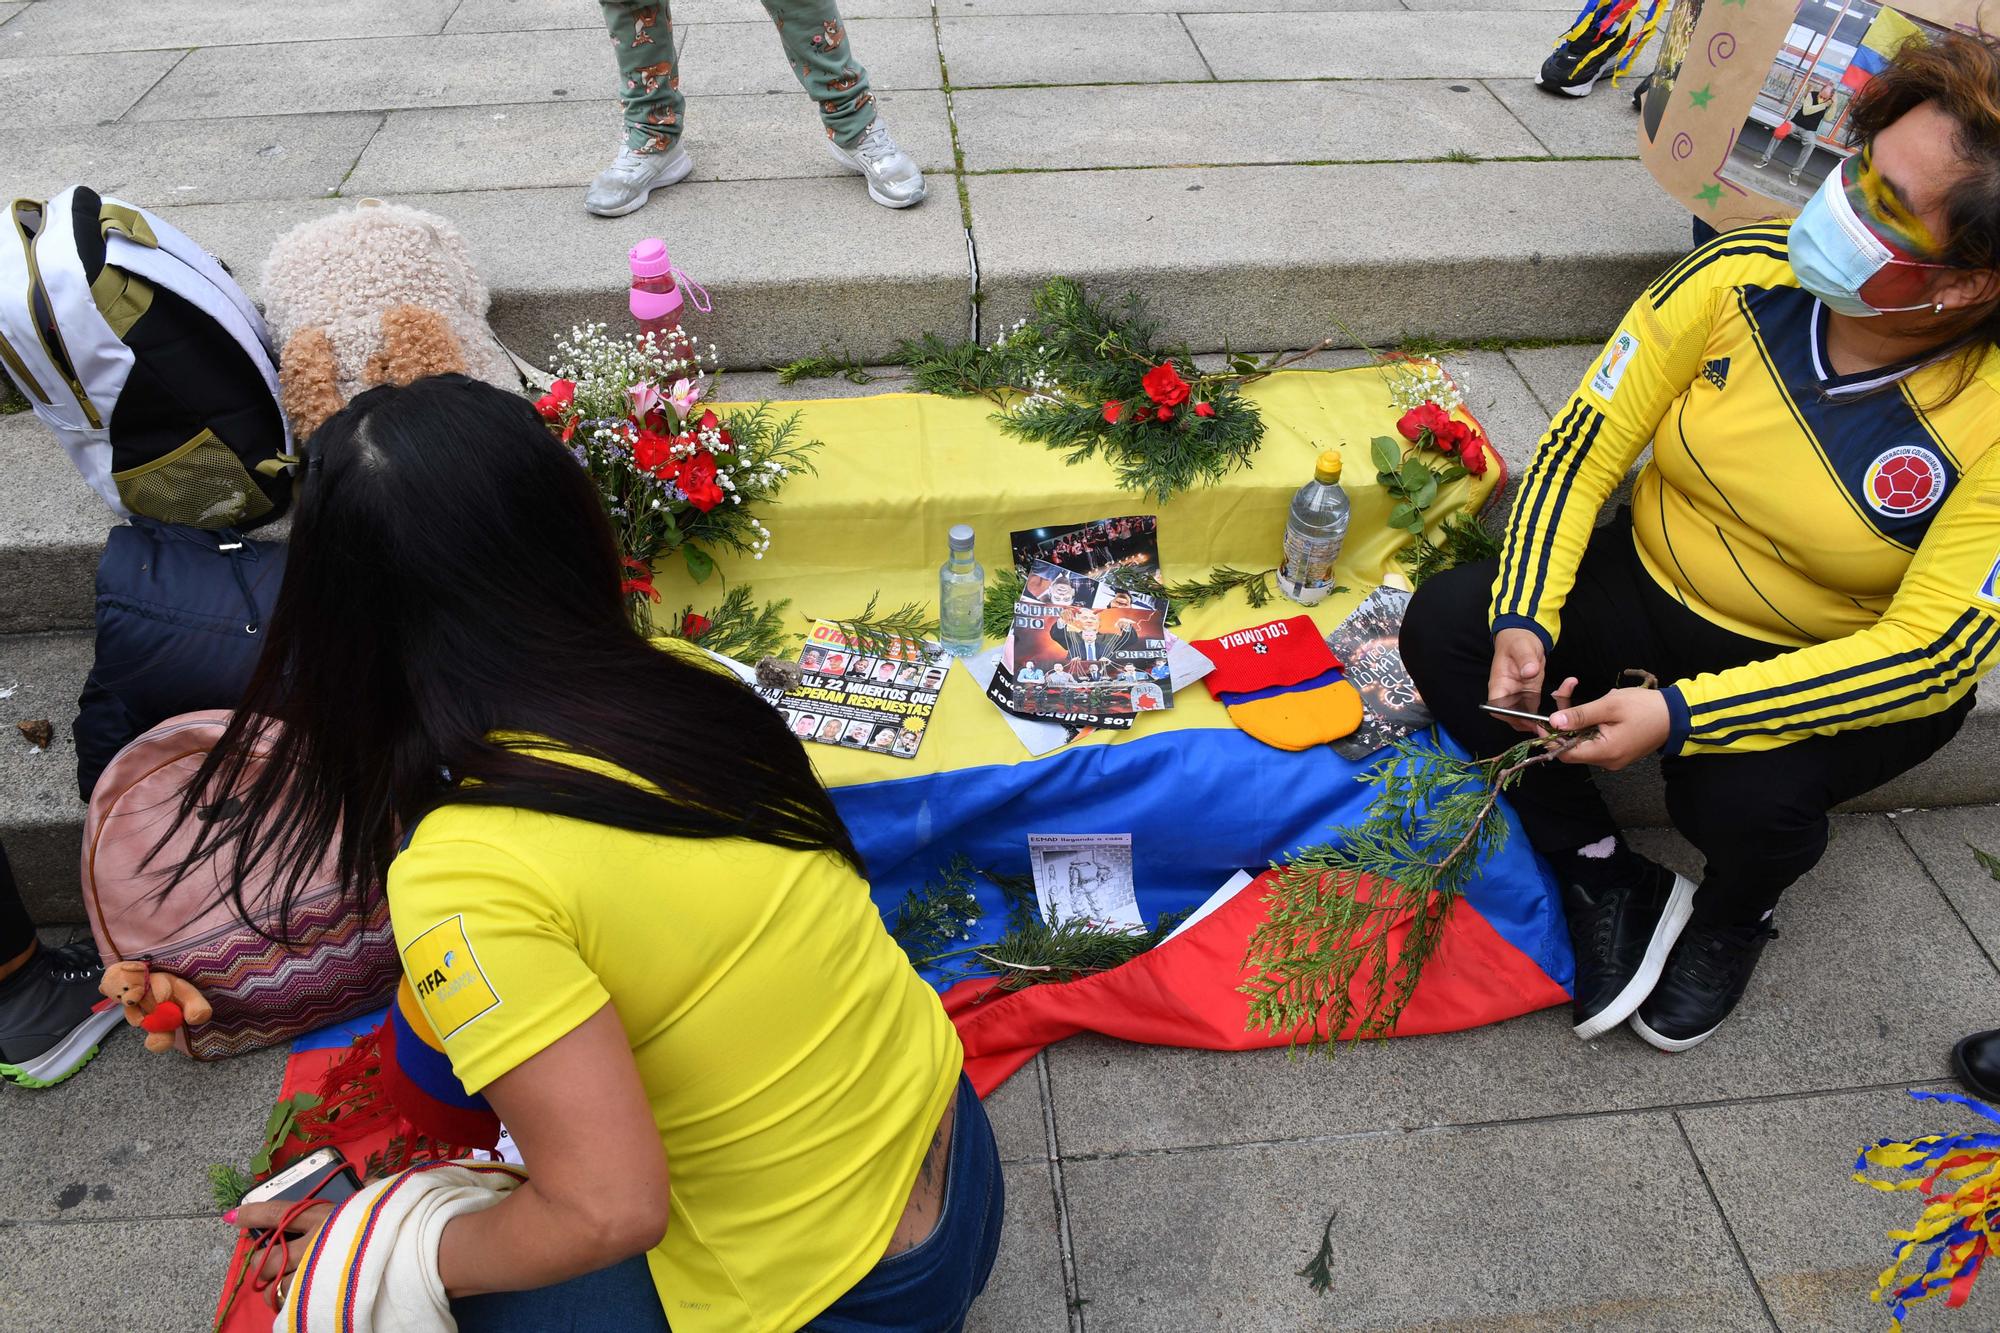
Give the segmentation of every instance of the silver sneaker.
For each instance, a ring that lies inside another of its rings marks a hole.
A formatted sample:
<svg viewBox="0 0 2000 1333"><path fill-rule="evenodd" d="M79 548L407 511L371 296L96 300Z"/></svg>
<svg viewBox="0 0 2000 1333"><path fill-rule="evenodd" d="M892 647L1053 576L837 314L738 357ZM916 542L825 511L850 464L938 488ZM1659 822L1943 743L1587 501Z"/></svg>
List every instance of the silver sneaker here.
<svg viewBox="0 0 2000 1333"><path fill-rule="evenodd" d="M910 207L925 200L926 189L922 174L912 158L896 144L879 117L852 150L844 149L829 139L829 146L835 159L865 177L869 195L873 201L888 208L899 209Z"/></svg>
<svg viewBox="0 0 2000 1333"><path fill-rule="evenodd" d="M665 153L640 153L622 144L613 163L594 180L585 197L585 209L595 215L605 217L624 216L642 207L654 190L678 183L693 171L695 163L679 142Z"/></svg>

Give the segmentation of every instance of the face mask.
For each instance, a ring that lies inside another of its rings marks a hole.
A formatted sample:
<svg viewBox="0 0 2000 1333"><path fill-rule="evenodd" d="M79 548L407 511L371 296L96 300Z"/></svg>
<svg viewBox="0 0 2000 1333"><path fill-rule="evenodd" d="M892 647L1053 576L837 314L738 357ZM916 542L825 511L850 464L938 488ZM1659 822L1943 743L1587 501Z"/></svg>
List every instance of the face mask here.
<svg viewBox="0 0 2000 1333"><path fill-rule="evenodd" d="M1870 230L1855 212L1845 186L1846 167L1829 175L1795 219L1789 233L1789 259L1802 288L1819 298L1831 310L1855 318L1933 308L1930 302L1907 306L1875 307L1861 297L1862 287L1891 264L1919 268L1951 267L1901 258Z"/></svg>

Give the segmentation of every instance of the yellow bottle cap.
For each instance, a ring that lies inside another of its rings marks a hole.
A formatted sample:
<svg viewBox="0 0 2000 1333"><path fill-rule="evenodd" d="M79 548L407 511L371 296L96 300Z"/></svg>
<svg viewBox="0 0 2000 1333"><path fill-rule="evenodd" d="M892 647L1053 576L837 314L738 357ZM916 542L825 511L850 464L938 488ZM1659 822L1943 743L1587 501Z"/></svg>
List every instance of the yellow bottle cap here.
<svg viewBox="0 0 2000 1333"><path fill-rule="evenodd" d="M1315 468L1315 476L1317 481L1324 484L1330 484L1338 481L1342 473L1342 456L1338 451L1329 450L1319 454Z"/></svg>

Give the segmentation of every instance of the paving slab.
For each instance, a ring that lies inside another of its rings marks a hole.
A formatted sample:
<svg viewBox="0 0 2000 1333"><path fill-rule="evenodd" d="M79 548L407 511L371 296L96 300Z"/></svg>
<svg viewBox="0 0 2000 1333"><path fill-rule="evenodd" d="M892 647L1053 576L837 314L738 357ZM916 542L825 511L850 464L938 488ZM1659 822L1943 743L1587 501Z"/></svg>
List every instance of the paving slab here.
<svg viewBox="0 0 2000 1333"><path fill-rule="evenodd" d="M1893 816L1893 826L1921 861L1967 926L1993 959L2000 959L2000 882L1974 859L1974 847L2000 857L2000 807L1974 806L1968 808L1920 810ZM1984 749L1984 760L1990 765L1995 751L1990 740Z"/></svg>
<svg viewBox="0 0 2000 1333"><path fill-rule="evenodd" d="M740 23L702 22L688 26L693 46L682 62L683 92L711 94L785 92L809 106L773 25L767 20ZM886 90L942 87L935 33L930 18L854 19L846 24L850 54L867 70L871 89Z"/></svg>
<svg viewBox="0 0 2000 1333"><path fill-rule="evenodd" d="M1488 78L1481 82L1550 152L1560 156L1597 156L1637 157L1640 149L1640 119L1628 96L1636 78L1619 89L1602 82L1589 99L1574 99L1541 90L1531 78Z"/></svg>
<svg viewBox="0 0 2000 1333"><path fill-rule="evenodd" d="M937 0L937 11L941 18L1010 15L1066 15L1089 16L1132 13L1282 12L1307 11L1399 12L1405 7L1394 0ZM1497 8L1502 6L1481 4L1483 8Z"/></svg>
<svg viewBox="0 0 2000 1333"><path fill-rule="evenodd" d="M0 3L0 26L4 26L24 10L27 6L27 0L7 0L7 3Z"/></svg>
<svg viewBox="0 0 2000 1333"><path fill-rule="evenodd" d="M1180 1148L1653 1107L1940 1078L1950 1042L1975 1027L2000 1026L2000 991L1993 966L1951 911L1917 861L1881 816L1839 817L1826 860L1789 893L1777 916L1784 936L1768 947L1741 1006L1714 1039L1678 1056L1665 1056L1622 1029L1588 1044L1574 1038L1566 1006L1472 1031L1343 1047L1335 1057L1288 1058L1283 1050L1228 1054L1128 1046L1100 1038L1073 1038L1047 1051L1059 1149L1065 1156ZM1635 836L1635 845L1681 870L1698 870L1698 859L1676 836L1650 831Z"/></svg>
<svg viewBox="0 0 2000 1333"><path fill-rule="evenodd" d="M129 52L89 55L16 57L0 30L0 122L13 131L56 125L92 124L114 120L127 112L187 54L179 50Z"/></svg>
<svg viewBox="0 0 2000 1333"><path fill-rule="evenodd" d="M29 412L0 417L0 476L6 479L0 494L0 597L0 635L89 625L94 598L94 568L106 531L119 521L80 477L51 431Z"/></svg>
<svg viewBox="0 0 2000 1333"><path fill-rule="evenodd" d="M609 163L622 121L615 100L391 112L342 189L346 196L585 185ZM851 176L849 169L832 158L820 120L805 97L772 93L688 98L683 143L696 163L692 181L763 180ZM953 158L943 94L934 90L879 93L880 111L921 169L934 174L950 172ZM937 187L941 194L950 188L942 178Z"/></svg>
<svg viewBox="0 0 2000 1333"><path fill-rule="evenodd" d="M1548 53L1554 35L1545 12L1404 13L1187 14L1185 25L1217 79L1400 78L1509 78L1536 71Z"/></svg>
<svg viewBox="0 0 2000 1333"><path fill-rule="evenodd" d="M494 296L491 319L499 335L532 363L547 359L554 332L588 320L625 321L628 247L645 236L671 236L676 260L712 293L716 313L700 318L699 333L717 343L726 364L763 368L840 343L861 360L885 360L901 337L964 328L969 269L959 214L946 191L919 208L890 212L871 203L857 178L685 184L660 192L646 209L622 219L588 218L575 188L398 195L395 200L439 213L457 224ZM190 235L230 262L254 298L257 275L275 237L329 204L203 205L181 210L176 220Z"/></svg>
<svg viewBox="0 0 2000 1333"><path fill-rule="evenodd" d="M1955 1106L1916 1102L1901 1090L1885 1089L1860 1094L1805 1098L1683 1111L1679 1118L1780 1328L1805 1333L1877 1333L1888 1326L1887 1310L1867 1299L1894 1253L1886 1232L1913 1226L1922 1207L1916 1195L1879 1193L1851 1179L1857 1153L1880 1140L1991 1129L1990 1124ZM1906 1327L1938 1330L2000 1327L2000 1292L1978 1283L1967 1306L1957 1311L1918 1306Z"/></svg>
<svg viewBox="0 0 2000 1333"><path fill-rule="evenodd" d="M1021 1330L1059 1330L1065 1327L1067 1303L1061 1263L1060 1235L1048 1165L1040 1162L1003 1165L1001 1174L1005 1192L1003 1228L994 1267L964 1326L968 1333L1017 1333Z"/></svg>
<svg viewBox="0 0 2000 1333"><path fill-rule="evenodd" d="M75 1224L12 1226L0 1232L7 1256L6 1273L0 1280L0 1326L23 1333L78 1329L117 1330L121 1333L181 1333L209 1328L234 1242L234 1233L211 1216L165 1220L122 1220Z"/></svg>
<svg viewBox="0 0 2000 1333"><path fill-rule="evenodd" d="M1660 1114L1351 1139L1310 1145L1270 1145L1064 1163L1064 1180L1081 1297L1091 1333L1117 1330L1478 1329L1740 1330L1765 1326L1757 1300L1674 1120ZM1333 1216L1334 1290L1320 1295L1297 1272L1318 1249L1329 1216Z"/></svg>
<svg viewBox="0 0 2000 1333"><path fill-rule="evenodd" d="M376 112L355 112L312 116L280 116L194 122L157 122L55 127L21 138L10 150L8 187L17 194L45 197L77 182L161 212L186 204L298 198L335 194L384 118Z"/></svg>
<svg viewBox="0 0 2000 1333"><path fill-rule="evenodd" d="M1598 341L1538 348L1509 348L1506 354L1540 403L1546 416L1545 426L1564 408L1583 380L1592 362L1603 346Z"/></svg>
<svg viewBox="0 0 2000 1333"><path fill-rule="evenodd" d="M281 11L236 0L41 0L7 28L0 46L8 55L47 55L138 50L171 47L210 47L266 44L279 36L294 44L341 38L425 35L441 32L455 0L345 0L341 3L288 5Z"/></svg>
<svg viewBox="0 0 2000 1333"><path fill-rule="evenodd" d="M1044 1109L1038 1074L1040 1066L1038 1060L1030 1062L985 1098L983 1104L993 1128L1002 1161L1047 1163L1049 1156Z"/></svg>
<svg viewBox="0 0 2000 1333"><path fill-rule="evenodd" d="M1474 82L1372 80L1356 81L968 90L955 92L953 106L968 170L1035 169L1382 160L1437 156L1454 147L1486 157L1543 155L1541 145L1500 103Z"/></svg>
<svg viewBox="0 0 2000 1333"><path fill-rule="evenodd" d="M187 120L296 113L366 111L603 96L615 73L614 57L601 32L466 34L207 47L193 52L129 114L132 120Z"/></svg>
<svg viewBox="0 0 2000 1333"><path fill-rule="evenodd" d="M574 3L570 0L463 0L444 28L448 32L509 31L576 28L603 28L601 13L594 5ZM770 21L760 0L705 0L700 5L681 4L675 20L677 32L690 22ZM842 0L838 7L844 19L888 17L929 18L931 11L930 0Z"/></svg>
<svg viewBox="0 0 2000 1333"><path fill-rule="evenodd" d="M941 45L954 89L989 85L1147 83L1206 80L1212 76L1178 17L1168 14L1041 14L983 17L942 17L938 23Z"/></svg>
<svg viewBox="0 0 2000 1333"><path fill-rule="evenodd" d="M9 1169L0 1180L0 1218L10 1222L67 1222L152 1216L215 1217L207 1167L216 1163L246 1164L259 1145L262 1127L278 1093L287 1051L281 1047L214 1063L197 1063L173 1053L149 1054L133 1030L120 1025L106 1041L97 1059L71 1080L50 1089L30 1091L9 1086L0 1091L0 1143L35 1143L33 1153L10 1155ZM215 1288L220 1288L220 1266L214 1270Z"/></svg>
<svg viewBox="0 0 2000 1333"><path fill-rule="evenodd" d="M1535 162L1209 168L974 176L966 179L981 270L983 328L1000 328L1026 312L1029 292L1054 274L1068 274L1109 295L1133 291L1146 298L1168 333L1204 351L1234 346L1309 346L1338 331L1337 318L1369 343L1392 345L1410 333L1450 337L1606 337L1643 283L1685 250L1685 216L1636 162ZM1616 211L1616 226L1584 222L1574 208L1548 209L1552 197Z"/></svg>

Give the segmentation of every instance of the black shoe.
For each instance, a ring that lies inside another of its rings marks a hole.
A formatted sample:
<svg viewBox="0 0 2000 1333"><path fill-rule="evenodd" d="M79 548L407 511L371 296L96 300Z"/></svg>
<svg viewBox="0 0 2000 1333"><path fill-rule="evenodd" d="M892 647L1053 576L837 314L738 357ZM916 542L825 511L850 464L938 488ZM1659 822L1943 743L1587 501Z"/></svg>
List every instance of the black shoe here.
<svg viewBox="0 0 2000 1333"><path fill-rule="evenodd" d="M1560 46L1544 61L1536 81L1545 92L1577 98L1586 97L1597 81L1623 50L1629 37L1629 20L1608 33L1589 32Z"/></svg>
<svg viewBox="0 0 2000 1333"><path fill-rule="evenodd" d="M0 1078L31 1089L51 1086L72 1076L96 1055L102 1038L122 1020L122 1007L98 992L102 966L96 949L86 941L56 949L42 948L0 986Z"/></svg>
<svg viewBox="0 0 2000 1333"><path fill-rule="evenodd" d="M1741 998L1766 943L1779 934L1768 922L1716 924L1696 921L1689 924L1672 953L1660 983L1632 1017L1631 1026L1641 1038L1662 1051L1677 1052L1691 1048L1708 1038L1733 1010Z"/></svg>
<svg viewBox="0 0 2000 1333"><path fill-rule="evenodd" d="M1955 1076L1973 1094L1989 1102L2000 1102L2000 1028L1972 1034L1961 1039L1953 1048L1951 1060Z"/></svg>
<svg viewBox="0 0 2000 1333"><path fill-rule="evenodd" d="M1576 965L1573 1011L1576 1035L1587 1041L1604 1034L1630 1017L1657 984L1669 953L1691 914L1695 886L1691 881L1622 848L1616 853L1620 870L1592 887L1577 883L1575 873L1565 876L1563 898Z"/></svg>

